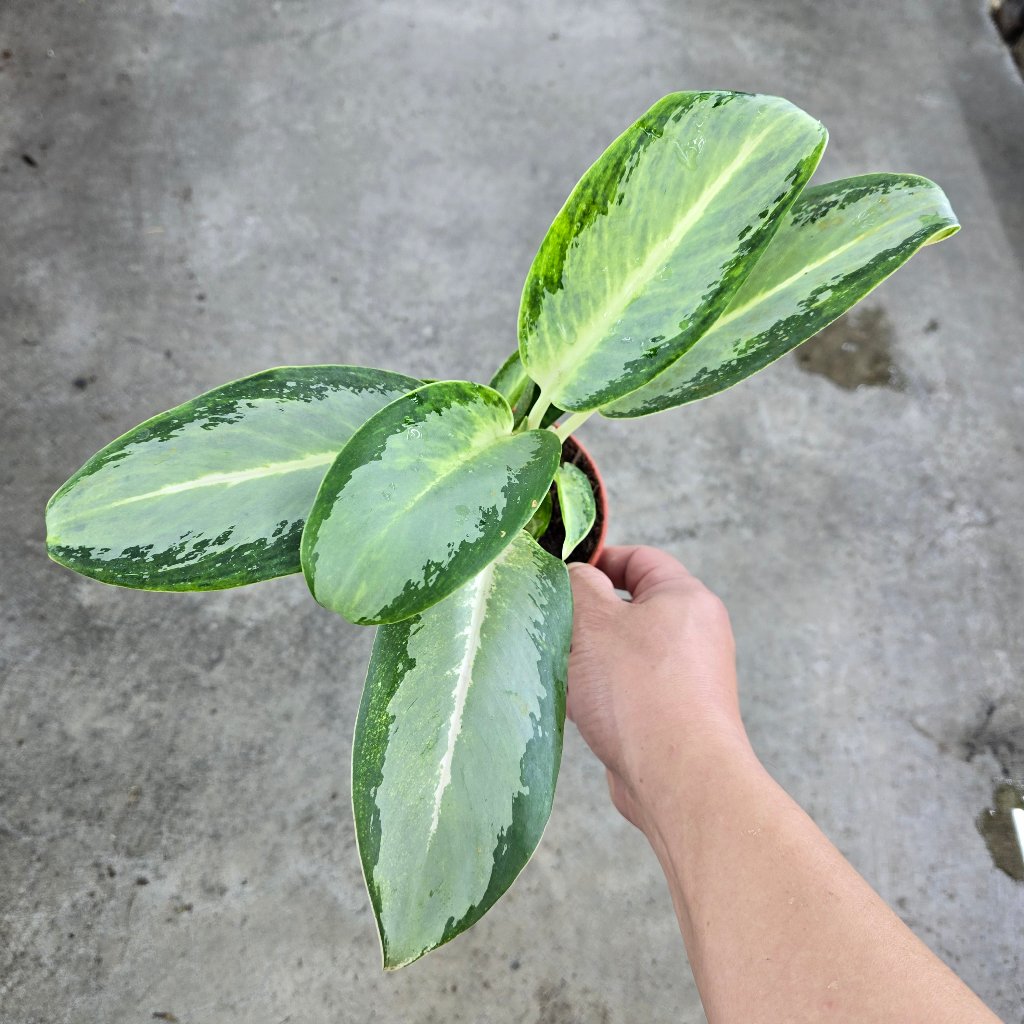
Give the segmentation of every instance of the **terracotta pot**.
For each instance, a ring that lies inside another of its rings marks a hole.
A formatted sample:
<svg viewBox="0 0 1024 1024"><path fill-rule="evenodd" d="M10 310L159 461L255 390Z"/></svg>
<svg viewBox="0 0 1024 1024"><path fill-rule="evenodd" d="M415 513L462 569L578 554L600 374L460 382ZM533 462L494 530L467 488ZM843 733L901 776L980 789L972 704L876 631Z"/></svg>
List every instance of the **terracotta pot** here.
<svg viewBox="0 0 1024 1024"><path fill-rule="evenodd" d="M608 511L607 495L602 478L592 457L587 450L571 435L563 444L562 461L574 464L588 476L594 493L597 508L595 522L587 536L569 557L568 561L584 561L590 564L596 564L604 548L607 529Z"/></svg>

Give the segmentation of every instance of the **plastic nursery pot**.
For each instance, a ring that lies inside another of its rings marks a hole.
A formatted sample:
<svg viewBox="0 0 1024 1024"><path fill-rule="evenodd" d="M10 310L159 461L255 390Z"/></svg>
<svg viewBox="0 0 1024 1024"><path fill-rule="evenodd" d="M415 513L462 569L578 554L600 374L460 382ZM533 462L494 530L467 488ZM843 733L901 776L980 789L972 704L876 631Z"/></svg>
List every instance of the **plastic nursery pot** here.
<svg viewBox="0 0 1024 1024"><path fill-rule="evenodd" d="M596 515L594 524L587 535L568 557L567 562L584 562L595 565L604 549L608 515L606 490L601 476L593 459L587 450L571 435L564 441L562 449L562 461L571 463L583 471L590 482L596 505ZM564 538L561 515L558 505L557 493L552 487L552 512L550 525L540 541L541 546L557 557L561 557L561 549Z"/></svg>

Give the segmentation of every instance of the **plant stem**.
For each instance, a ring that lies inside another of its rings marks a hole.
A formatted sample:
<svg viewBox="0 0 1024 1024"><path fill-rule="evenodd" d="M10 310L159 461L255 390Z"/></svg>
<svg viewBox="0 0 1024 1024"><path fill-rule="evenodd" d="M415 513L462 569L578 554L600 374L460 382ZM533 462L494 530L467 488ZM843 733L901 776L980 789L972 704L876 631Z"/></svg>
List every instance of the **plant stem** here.
<svg viewBox="0 0 1024 1024"><path fill-rule="evenodd" d="M575 413L567 418L564 422L555 429L555 433L563 443L578 427L593 415L596 410L591 410L583 412Z"/></svg>
<svg viewBox="0 0 1024 1024"><path fill-rule="evenodd" d="M538 397L528 416L527 425L528 429L540 429L544 416L550 407L551 403L542 392Z"/></svg>

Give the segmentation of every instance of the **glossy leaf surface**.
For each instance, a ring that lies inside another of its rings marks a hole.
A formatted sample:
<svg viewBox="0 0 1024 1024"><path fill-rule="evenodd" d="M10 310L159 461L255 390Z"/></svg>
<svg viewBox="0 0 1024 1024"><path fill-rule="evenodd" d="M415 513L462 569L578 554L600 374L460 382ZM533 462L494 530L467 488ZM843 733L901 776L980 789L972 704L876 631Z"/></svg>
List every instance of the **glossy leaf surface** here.
<svg viewBox="0 0 1024 1024"><path fill-rule="evenodd" d="M275 368L222 386L144 422L97 453L57 491L47 506L47 543L51 558L80 573L119 586L156 590L211 590L236 586L295 572L300 568L298 541L322 477L360 423L420 382L402 375L368 368L326 365Z"/></svg>
<svg viewBox="0 0 1024 1024"><path fill-rule="evenodd" d="M609 417L637 417L716 394L757 372L817 333L866 295L923 246L949 236L960 227L942 191L932 182L913 175L875 174L846 179L806 189L727 311L688 352L645 386L600 411Z"/></svg>
<svg viewBox="0 0 1024 1024"><path fill-rule="evenodd" d="M553 509L553 503L550 489L548 490L531 520L526 525L525 529L533 538L538 540L542 537L549 527Z"/></svg>
<svg viewBox="0 0 1024 1024"><path fill-rule="evenodd" d="M491 388L467 382L452 381L430 384L410 393L377 413L353 436L325 477L302 537L302 568L317 601L359 625L395 622L417 613L442 599L478 573L506 547L538 509L558 466L560 444L552 431L534 430L512 434L513 418L506 400Z"/></svg>
<svg viewBox="0 0 1024 1024"><path fill-rule="evenodd" d="M524 420L531 410L539 394L537 386L527 374L518 351L512 353L492 379L490 385L504 395L512 407L516 427ZM547 427L555 423L563 416L565 411L552 404L546 411L541 422L541 427Z"/></svg>
<svg viewBox="0 0 1024 1024"><path fill-rule="evenodd" d="M358 717L353 748L353 804L360 855L381 938L385 967L399 968L460 933L479 919L510 885L534 851L550 813L561 752L567 663L572 621L572 599L566 568L522 532L497 560L445 600L413 618L378 629Z"/></svg>
<svg viewBox="0 0 1024 1024"><path fill-rule="evenodd" d="M556 472L555 482L560 512L565 534L562 550L562 559L566 558L585 538L594 524L596 517L596 503L590 481L585 472L570 463L563 463Z"/></svg>
<svg viewBox="0 0 1024 1024"><path fill-rule="evenodd" d="M775 97L723 92L687 92L665 96L618 139L583 176L549 230L528 275L520 308L519 349L527 370L549 399L566 410L582 411L602 406L641 386L681 355L722 313L771 238L780 217L809 178L824 148L826 132L818 122L785 100Z"/></svg>
<svg viewBox="0 0 1024 1024"><path fill-rule="evenodd" d="M515 425L519 424L529 411L539 391L535 383L528 375L516 350L504 362L490 382L490 386L503 395L512 409Z"/></svg>

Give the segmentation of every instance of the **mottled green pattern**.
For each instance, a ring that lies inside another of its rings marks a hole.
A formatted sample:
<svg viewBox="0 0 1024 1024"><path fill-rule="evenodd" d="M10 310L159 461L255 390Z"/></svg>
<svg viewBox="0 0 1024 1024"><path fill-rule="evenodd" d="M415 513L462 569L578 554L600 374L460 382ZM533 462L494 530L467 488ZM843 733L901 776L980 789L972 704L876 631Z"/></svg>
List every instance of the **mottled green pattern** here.
<svg viewBox="0 0 1024 1024"><path fill-rule="evenodd" d="M326 475L303 534L301 550L304 572L317 601L358 624L396 622L421 611L450 594L495 558L534 514L556 471L561 447L551 431L534 430L512 434L512 413L505 399L490 387L451 380L424 386L400 399L370 419L351 439Z"/></svg>
<svg viewBox="0 0 1024 1024"><path fill-rule="evenodd" d="M586 474L576 466L570 463L563 463L555 474L555 482L560 512L565 534L562 550L562 559L567 558L589 533L595 521L596 515L596 503L590 481Z"/></svg>
<svg viewBox="0 0 1024 1024"><path fill-rule="evenodd" d="M525 367L549 399L566 410L581 411L599 407L639 387L680 356L722 312L771 238L782 215L813 172L826 142L825 128L783 98L717 91L666 96L623 134L584 175L548 231L527 278L520 307L519 348Z"/></svg>
<svg viewBox="0 0 1024 1024"><path fill-rule="evenodd" d="M518 426L529 411L537 395L538 390L534 381L528 375L516 350L505 361L490 381L490 386L501 393L511 405L515 425Z"/></svg>
<svg viewBox="0 0 1024 1024"><path fill-rule="evenodd" d="M689 351L645 386L600 410L609 417L638 417L716 394L770 364L833 321L908 260L921 246L941 240L958 230L958 223L943 192L929 180L912 175L874 174L837 181L805 190L726 312Z"/></svg>
<svg viewBox="0 0 1024 1024"><path fill-rule="evenodd" d="M353 803L360 854L381 937L385 967L399 968L458 934L477 921L512 883L537 846L550 812L561 753L567 661L571 636L572 598L565 567L522 532L497 560L448 598L414 618L378 629L357 722L353 751Z"/></svg>
<svg viewBox="0 0 1024 1024"><path fill-rule="evenodd" d="M298 571L300 534L321 480L340 449L364 420L421 382L399 374L367 368L326 365L275 368L222 386L142 423L97 453L57 491L47 506L47 541L50 557L76 571L111 584L150 590L213 590L242 585Z"/></svg>
<svg viewBox="0 0 1024 1024"><path fill-rule="evenodd" d="M544 497L534 515L524 528L533 537L538 540L542 537L549 527L553 509L553 503L550 489Z"/></svg>
<svg viewBox="0 0 1024 1024"><path fill-rule="evenodd" d="M524 368L518 351L511 354L490 382L490 386L502 393L512 406L515 424L518 429L532 408L539 394L539 390ZM543 416L541 427L547 427L555 423L564 415L564 410L552 404Z"/></svg>

